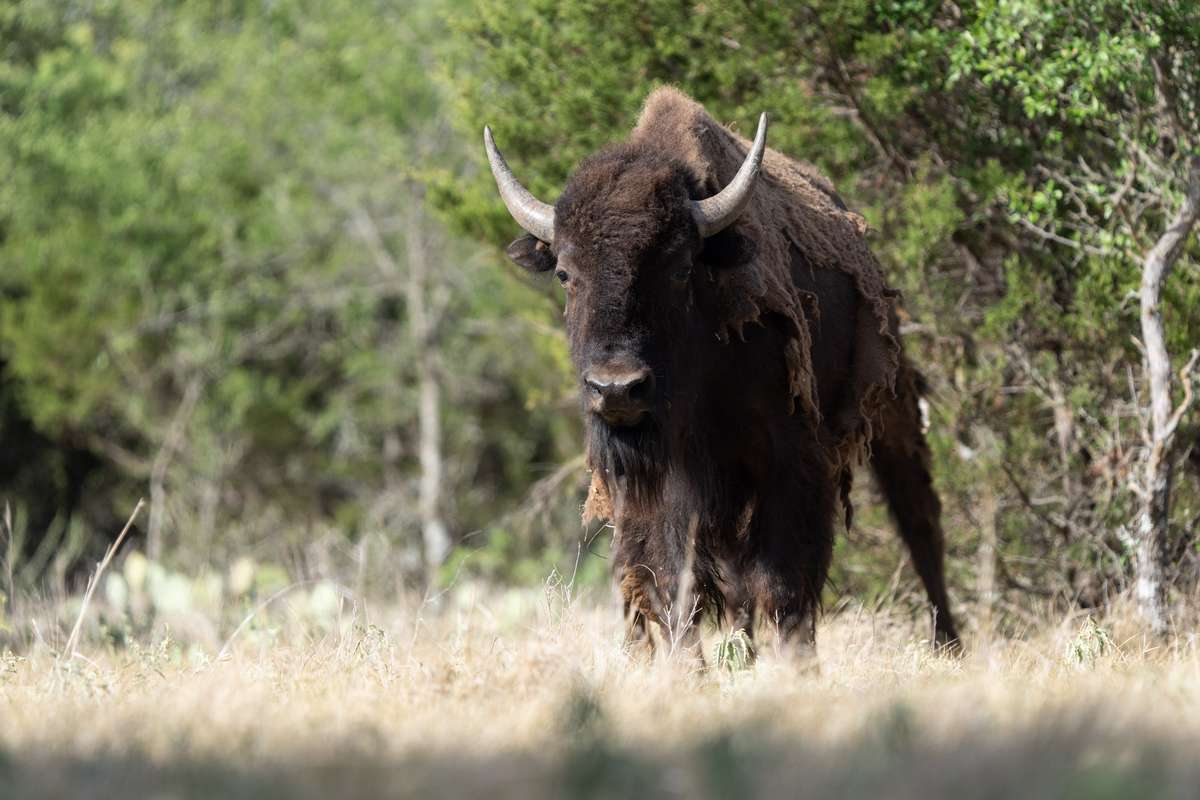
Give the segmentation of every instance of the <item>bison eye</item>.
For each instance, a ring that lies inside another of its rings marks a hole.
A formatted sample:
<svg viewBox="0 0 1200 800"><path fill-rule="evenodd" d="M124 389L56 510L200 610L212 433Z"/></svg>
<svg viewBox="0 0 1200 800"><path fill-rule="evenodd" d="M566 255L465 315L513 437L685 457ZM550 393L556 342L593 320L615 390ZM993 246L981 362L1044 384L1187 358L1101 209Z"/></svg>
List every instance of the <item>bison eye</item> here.
<svg viewBox="0 0 1200 800"><path fill-rule="evenodd" d="M566 284L569 279L569 274L564 270L560 269L555 272L556 277L562 284Z"/></svg>
<svg viewBox="0 0 1200 800"><path fill-rule="evenodd" d="M685 283L689 280L691 273L691 268L687 267L678 270L672 273L671 278L673 281L680 284Z"/></svg>

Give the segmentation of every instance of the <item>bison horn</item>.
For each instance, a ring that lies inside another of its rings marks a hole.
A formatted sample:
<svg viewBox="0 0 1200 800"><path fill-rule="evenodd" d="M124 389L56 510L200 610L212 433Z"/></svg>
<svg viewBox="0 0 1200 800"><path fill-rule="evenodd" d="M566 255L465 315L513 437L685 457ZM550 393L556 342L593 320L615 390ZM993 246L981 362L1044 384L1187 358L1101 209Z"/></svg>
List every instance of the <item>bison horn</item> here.
<svg viewBox="0 0 1200 800"><path fill-rule="evenodd" d="M729 184L717 194L704 200L690 202L692 215L703 237L709 237L723 230L735 221L747 205L760 170L765 150L767 126L767 116L764 112L760 117L756 135L749 152L737 173Z"/></svg>
<svg viewBox="0 0 1200 800"><path fill-rule="evenodd" d="M484 142L491 170L503 201L514 220L526 231L547 244L553 243L555 212L552 206L538 200L517 180L495 144L490 127L484 126Z"/></svg>

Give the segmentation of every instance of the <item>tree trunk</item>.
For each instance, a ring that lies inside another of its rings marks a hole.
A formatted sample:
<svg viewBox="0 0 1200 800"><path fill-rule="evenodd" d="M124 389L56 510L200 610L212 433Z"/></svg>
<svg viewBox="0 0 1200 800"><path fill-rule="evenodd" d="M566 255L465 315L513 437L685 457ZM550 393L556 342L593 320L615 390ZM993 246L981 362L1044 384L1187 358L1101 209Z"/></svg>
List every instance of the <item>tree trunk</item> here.
<svg viewBox="0 0 1200 800"><path fill-rule="evenodd" d="M998 523L999 501L991 477L1002 457L1000 445L994 432L983 424L974 427L976 481L979 488L977 497L980 532L977 560L976 588L978 599L979 645L981 652L987 653L991 647L994 624L994 610L998 596L996 574L998 543Z"/></svg>
<svg viewBox="0 0 1200 800"><path fill-rule="evenodd" d="M443 475L442 443L440 418L441 388L438 379L434 338L435 324L429 305L429 253L426 247L424 221L420 209L421 198L414 192L414 202L408 218L407 243L408 278L406 290L406 302L409 314L410 331L414 346L418 389L418 453L420 468L418 491L418 513L421 525L427 581L432 583L435 573L449 553L451 542L440 512Z"/></svg>
<svg viewBox="0 0 1200 800"><path fill-rule="evenodd" d="M430 251L426 239L428 221L422 211L423 200L419 188L413 187L406 228L407 264L405 294L410 336L414 346L418 389L418 455L420 470L418 485L418 517L421 525L422 549L427 581L431 583L450 549L451 539L441 516L443 469L440 407L441 389L437 365L436 332L440 306L432 291L434 284ZM386 275L394 278L403 274L368 211L362 205L349 205L353 220L364 242L372 252L380 269Z"/></svg>
<svg viewBox="0 0 1200 800"><path fill-rule="evenodd" d="M1186 407L1173 411L1171 395L1171 365L1166 346L1160 306L1162 288L1200 213L1200 157L1192 157L1186 196L1175 217L1143 260L1140 292L1141 330L1145 353L1150 408L1146 455L1141 484L1136 490L1141 502L1138 517L1134 526L1135 594L1139 612L1150 631L1157 636L1165 633L1168 627L1166 608L1167 541L1172 472L1169 453L1176 426Z"/></svg>

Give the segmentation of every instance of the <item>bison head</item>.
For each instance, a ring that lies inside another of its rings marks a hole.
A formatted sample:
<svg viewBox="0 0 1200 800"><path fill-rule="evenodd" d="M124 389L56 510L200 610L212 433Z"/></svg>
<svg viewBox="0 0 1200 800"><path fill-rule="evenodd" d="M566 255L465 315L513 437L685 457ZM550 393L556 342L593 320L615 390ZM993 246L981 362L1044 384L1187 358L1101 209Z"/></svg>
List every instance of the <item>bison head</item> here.
<svg viewBox="0 0 1200 800"><path fill-rule="evenodd" d="M711 367L719 324L714 283L717 270L735 268L753 255L753 244L728 229L747 205L764 156L767 124L763 114L751 149L730 184L706 198L694 174L670 154L669 143L622 144L601 151L581 163L554 207L538 200L517 181L485 127L485 147L500 194L513 218L529 234L513 242L506 251L516 263L533 272L553 272L566 291L565 315L572 360L577 370L590 438L589 451L593 463L641 495L657 486L666 454L678 442Z"/></svg>

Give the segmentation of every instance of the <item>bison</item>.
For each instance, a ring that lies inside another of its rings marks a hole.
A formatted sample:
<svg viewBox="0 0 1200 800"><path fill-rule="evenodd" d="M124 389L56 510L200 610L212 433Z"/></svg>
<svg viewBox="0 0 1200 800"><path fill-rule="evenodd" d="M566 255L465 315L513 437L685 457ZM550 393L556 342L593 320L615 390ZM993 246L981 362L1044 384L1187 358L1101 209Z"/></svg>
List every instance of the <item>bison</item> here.
<svg viewBox="0 0 1200 800"><path fill-rule="evenodd" d="M901 352L894 297L865 241L865 226L816 169L765 147L767 119L762 115L753 144L714 121L701 105L671 87L651 93L629 140L601 150L581 163L553 206L537 199L518 182L485 127L485 148L501 198L524 234L506 249L513 262L534 273L553 272L566 291L565 323L586 419L586 453L593 483L584 514L612 521L613 569L625 609L629 639L653 648L652 628L698 649L695 621L705 611L752 632L755 619L773 622L787 650L812 652L816 611L829 569L839 506L850 525L850 488L854 464L869 461L933 607L937 642L958 645L943 576L943 538L919 406L923 380Z"/></svg>

